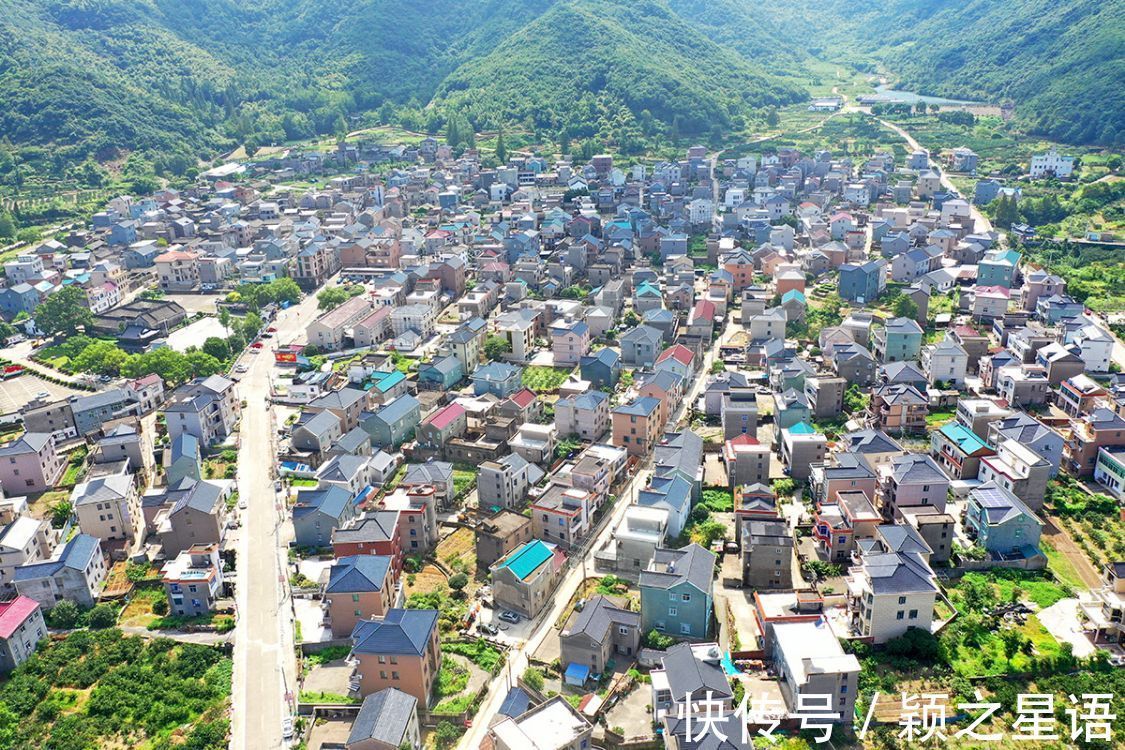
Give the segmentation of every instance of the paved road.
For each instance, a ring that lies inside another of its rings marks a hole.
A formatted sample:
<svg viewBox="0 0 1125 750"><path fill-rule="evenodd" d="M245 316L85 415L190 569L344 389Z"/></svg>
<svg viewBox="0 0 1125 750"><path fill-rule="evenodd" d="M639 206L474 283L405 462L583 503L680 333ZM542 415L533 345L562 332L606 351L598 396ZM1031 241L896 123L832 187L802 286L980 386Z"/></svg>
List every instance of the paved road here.
<svg viewBox="0 0 1125 750"><path fill-rule="evenodd" d="M246 499L248 507L241 514L243 524L238 555L236 595L238 618L235 641L232 743L234 750L276 749L284 746L281 734L282 717L290 713L285 701L286 691L297 692L292 613L286 577L286 548L291 532L284 507L278 504L273 485L276 460L276 425L269 398L269 380L274 361L267 346L258 355L244 354L241 361L250 365L238 387L245 404L242 413L238 467L239 496ZM305 326L316 316L316 297L311 295L296 306L280 313L273 325L287 342L303 334Z"/></svg>
<svg viewBox="0 0 1125 750"><path fill-rule="evenodd" d="M878 122L900 135L913 150L927 150L922 148L916 139L901 127L885 120L877 118ZM965 197L970 203L971 215L975 222L975 231L991 231L993 227L990 221L976 206L971 203L970 197ZM940 173L941 184L950 190L959 192L943 169Z"/></svg>

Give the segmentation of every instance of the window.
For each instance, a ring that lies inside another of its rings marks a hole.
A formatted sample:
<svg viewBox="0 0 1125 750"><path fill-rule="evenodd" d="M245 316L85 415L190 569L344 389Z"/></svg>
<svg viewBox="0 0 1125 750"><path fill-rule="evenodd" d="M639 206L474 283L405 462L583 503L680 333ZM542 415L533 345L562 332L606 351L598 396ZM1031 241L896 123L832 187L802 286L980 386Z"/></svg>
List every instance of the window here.
<svg viewBox="0 0 1125 750"><path fill-rule="evenodd" d="M669 607L668 610L668 616L673 617L677 616L678 611L676 607Z"/></svg>
<svg viewBox="0 0 1125 750"><path fill-rule="evenodd" d="M392 674L392 680L396 680L395 681L399 680L399 672L395 671L392 671L391 676Z"/></svg>
<svg viewBox="0 0 1125 750"><path fill-rule="evenodd" d="M675 602L673 601L677 601L677 595L673 592L669 592L669 600Z"/></svg>
<svg viewBox="0 0 1125 750"><path fill-rule="evenodd" d="M357 609L355 610L354 611L354 615L357 617L362 617L362 613L361 610Z"/></svg>
<svg viewBox="0 0 1125 750"><path fill-rule="evenodd" d="M691 599L691 595L686 593L682 595L682 601L685 602L689 602Z"/></svg>
<svg viewBox="0 0 1125 750"><path fill-rule="evenodd" d="M918 619L918 609L914 609L909 611L909 619L913 620Z"/></svg>
<svg viewBox="0 0 1125 750"><path fill-rule="evenodd" d="M384 670L380 670L380 679L384 679L383 680L387 679L386 671Z"/></svg>
<svg viewBox="0 0 1125 750"><path fill-rule="evenodd" d="M359 594L353 594L352 597L352 601L357 603L361 600Z"/></svg>
<svg viewBox="0 0 1125 750"><path fill-rule="evenodd" d="M900 596L898 600L899 605L907 603L906 602L906 597L904 596Z"/></svg>
<svg viewBox="0 0 1125 750"><path fill-rule="evenodd" d="M619 626L618 631L620 635L629 635L629 627Z"/></svg>
<svg viewBox="0 0 1125 750"><path fill-rule="evenodd" d="M691 628L690 624L682 623L680 629L681 634L691 635Z"/></svg>
<svg viewBox="0 0 1125 750"><path fill-rule="evenodd" d="M905 612L901 610L897 612L896 616L896 620L903 620L905 616Z"/></svg>

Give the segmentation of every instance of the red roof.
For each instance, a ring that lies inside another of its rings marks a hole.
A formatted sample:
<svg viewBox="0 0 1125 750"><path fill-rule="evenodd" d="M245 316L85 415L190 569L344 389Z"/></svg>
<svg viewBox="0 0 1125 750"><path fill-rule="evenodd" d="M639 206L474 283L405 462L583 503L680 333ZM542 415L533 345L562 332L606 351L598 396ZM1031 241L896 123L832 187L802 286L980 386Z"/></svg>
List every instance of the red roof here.
<svg viewBox="0 0 1125 750"><path fill-rule="evenodd" d="M733 446L747 445L751 446L755 446L761 443L755 438L746 433L743 433L727 441L728 445Z"/></svg>
<svg viewBox="0 0 1125 750"><path fill-rule="evenodd" d="M508 397L511 401L518 405L521 409L525 409L533 403L536 398L536 394L526 387Z"/></svg>
<svg viewBox="0 0 1125 750"><path fill-rule="evenodd" d="M690 365L694 357L693 353L686 347L680 344L677 344L663 351L656 360L657 364L670 358L674 358L678 362L685 365Z"/></svg>
<svg viewBox="0 0 1125 750"><path fill-rule="evenodd" d="M444 430L458 418L466 413L465 409L460 404L454 403L444 407L427 420L427 423L440 430Z"/></svg>
<svg viewBox="0 0 1125 750"><path fill-rule="evenodd" d="M843 220L852 221L853 217L849 214L844 212L840 212L833 215L830 219L830 223L835 222L839 220Z"/></svg>
<svg viewBox="0 0 1125 750"><path fill-rule="evenodd" d="M0 638L7 639L39 608L38 602L26 596L21 595L9 601L0 602Z"/></svg>
<svg viewBox="0 0 1125 750"><path fill-rule="evenodd" d="M716 313L716 307L714 303L707 300L699 300L696 304L693 310L692 319L706 319L713 320Z"/></svg>
<svg viewBox="0 0 1125 750"><path fill-rule="evenodd" d="M1008 298L1010 297L1010 289L997 285L995 286L980 286L976 287L975 293L979 295L983 294L992 296Z"/></svg>

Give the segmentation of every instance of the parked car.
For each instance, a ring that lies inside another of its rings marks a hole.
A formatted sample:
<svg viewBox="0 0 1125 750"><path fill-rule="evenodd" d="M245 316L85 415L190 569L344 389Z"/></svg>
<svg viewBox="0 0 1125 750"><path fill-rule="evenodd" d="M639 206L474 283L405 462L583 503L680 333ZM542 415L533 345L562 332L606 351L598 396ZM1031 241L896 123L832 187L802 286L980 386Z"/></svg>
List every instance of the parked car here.
<svg viewBox="0 0 1125 750"><path fill-rule="evenodd" d="M500 619L513 624L519 623L521 618L519 614L509 610L504 610L499 615Z"/></svg>
<svg viewBox="0 0 1125 750"><path fill-rule="evenodd" d="M499 633L499 629L495 626L489 623L482 623L484 622L478 624L478 631L486 635L495 636Z"/></svg>
<svg viewBox="0 0 1125 750"><path fill-rule="evenodd" d="M288 741L292 739L294 735L294 723L292 717L285 717L282 722L282 731L283 739Z"/></svg>

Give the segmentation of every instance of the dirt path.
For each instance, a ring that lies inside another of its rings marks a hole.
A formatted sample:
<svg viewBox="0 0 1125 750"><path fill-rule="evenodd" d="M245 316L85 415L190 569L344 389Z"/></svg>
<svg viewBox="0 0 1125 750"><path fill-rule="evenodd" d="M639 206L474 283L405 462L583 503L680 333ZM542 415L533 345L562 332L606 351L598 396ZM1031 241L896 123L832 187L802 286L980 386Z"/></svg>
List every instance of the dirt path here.
<svg viewBox="0 0 1125 750"><path fill-rule="evenodd" d="M1101 588L1103 582L1101 576L1085 554L1076 544L1069 534L1053 516L1047 516L1043 531L1044 536L1051 544L1057 552L1067 558L1084 584L1093 589Z"/></svg>

